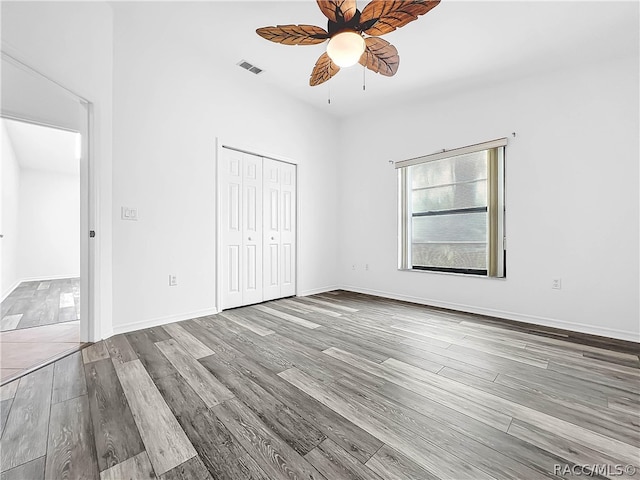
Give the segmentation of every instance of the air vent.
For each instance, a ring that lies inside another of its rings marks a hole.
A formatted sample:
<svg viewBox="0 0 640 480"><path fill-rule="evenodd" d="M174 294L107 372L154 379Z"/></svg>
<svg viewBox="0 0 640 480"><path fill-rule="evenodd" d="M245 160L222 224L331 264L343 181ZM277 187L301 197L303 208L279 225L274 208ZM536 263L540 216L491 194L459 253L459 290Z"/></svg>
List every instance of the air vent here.
<svg viewBox="0 0 640 480"><path fill-rule="evenodd" d="M257 75L258 74L262 73L263 71L262 69L244 60L241 60L237 65L244 69L245 69Z"/></svg>

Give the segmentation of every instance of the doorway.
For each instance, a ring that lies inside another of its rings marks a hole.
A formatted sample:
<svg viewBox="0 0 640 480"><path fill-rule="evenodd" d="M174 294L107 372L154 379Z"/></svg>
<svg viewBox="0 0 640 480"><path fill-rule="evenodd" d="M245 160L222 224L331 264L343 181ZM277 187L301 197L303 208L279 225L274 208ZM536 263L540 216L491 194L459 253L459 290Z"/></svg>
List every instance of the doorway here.
<svg viewBox="0 0 640 480"><path fill-rule="evenodd" d="M0 214L0 350L1 360L0 383L4 384L79 349L92 337L95 326L91 317L93 300L91 274L92 246L89 241L89 226L92 219L89 191L89 135L90 103L3 52L2 57L2 100L0 115L2 158L0 166L1 203Z"/></svg>
<svg viewBox="0 0 640 480"><path fill-rule="evenodd" d="M218 260L218 311L296 295L297 248L297 166L293 163L223 146L218 151Z"/></svg>

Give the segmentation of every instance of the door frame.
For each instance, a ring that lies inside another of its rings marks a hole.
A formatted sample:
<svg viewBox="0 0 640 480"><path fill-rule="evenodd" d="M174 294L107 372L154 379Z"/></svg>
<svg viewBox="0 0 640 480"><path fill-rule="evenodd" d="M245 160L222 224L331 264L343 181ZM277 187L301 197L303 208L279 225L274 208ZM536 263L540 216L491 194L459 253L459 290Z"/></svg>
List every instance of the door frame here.
<svg viewBox="0 0 640 480"><path fill-rule="evenodd" d="M27 73L41 78L57 86L71 98L77 102L84 120L79 130L72 129L40 121L12 112L0 113L0 117L8 119L41 126L79 133L81 138L80 153L80 264L80 342L95 342L101 339L99 320L96 314L96 303L98 294L97 281L99 270L98 260L99 256L99 242L94 238L90 236L90 231L94 231L99 223L99 215L97 189L99 182L99 171L95 166L93 121L94 117L93 105L91 102L25 63L2 51L1 58L11 63Z"/></svg>
<svg viewBox="0 0 640 480"><path fill-rule="evenodd" d="M300 241L299 229L300 211L299 178L300 166L299 162L290 158L275 154L267 153L260 153L260 149L253 148L247 145L243 142L226 142L220 137L216 137L216 141L215 150L216 154L215 165L215 184L216 188L215 197L215 237L216 241L215 258L215 266L214 264L216 282L215 293L215 309L218 313L223 310L222 299L222 250L221 207L221 193L220 176L221 156L224 148L237 151L243 153L270 159L290 164L296 166L296 200L295 204L296 208L296 217L295 240L296 244L295 265L296 278L295 281L295 296L298 292L299 273Z"/></svg>

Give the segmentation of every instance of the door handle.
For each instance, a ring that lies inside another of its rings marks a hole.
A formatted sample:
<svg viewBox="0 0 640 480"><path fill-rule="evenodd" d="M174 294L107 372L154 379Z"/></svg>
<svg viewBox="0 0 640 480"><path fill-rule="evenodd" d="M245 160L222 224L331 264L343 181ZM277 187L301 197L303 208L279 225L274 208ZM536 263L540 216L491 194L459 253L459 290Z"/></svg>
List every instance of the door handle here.
<svg viewBox="0 0 640 480"><path fill-rule="evenodd" d="M248 241L251 241L252 240L251 237L248 237Z"/></svg>
<svg viewBox="0 0 640 480"><path fill-rule="evenodd" d="M272 242L274 239L274 237L271 237Z"/></svg>

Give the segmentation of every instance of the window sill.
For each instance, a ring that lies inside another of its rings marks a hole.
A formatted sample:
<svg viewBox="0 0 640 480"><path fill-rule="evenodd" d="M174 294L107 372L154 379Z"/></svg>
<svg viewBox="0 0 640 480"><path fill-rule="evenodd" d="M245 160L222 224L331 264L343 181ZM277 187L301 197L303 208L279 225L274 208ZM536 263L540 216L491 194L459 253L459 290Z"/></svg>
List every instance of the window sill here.
<svg viewBox="0 0 640 480"><path fill-rule="evenodd" d="M454 276L468 278L474 278L494 280L506 280L506 276L504 277L493 277L485 275L480 274L462 273L450 272L431 270L415 269L411 268L409 269L401 268L397 268L397 271L402 272L429 274L433 274L450 276Z"/></svg>

